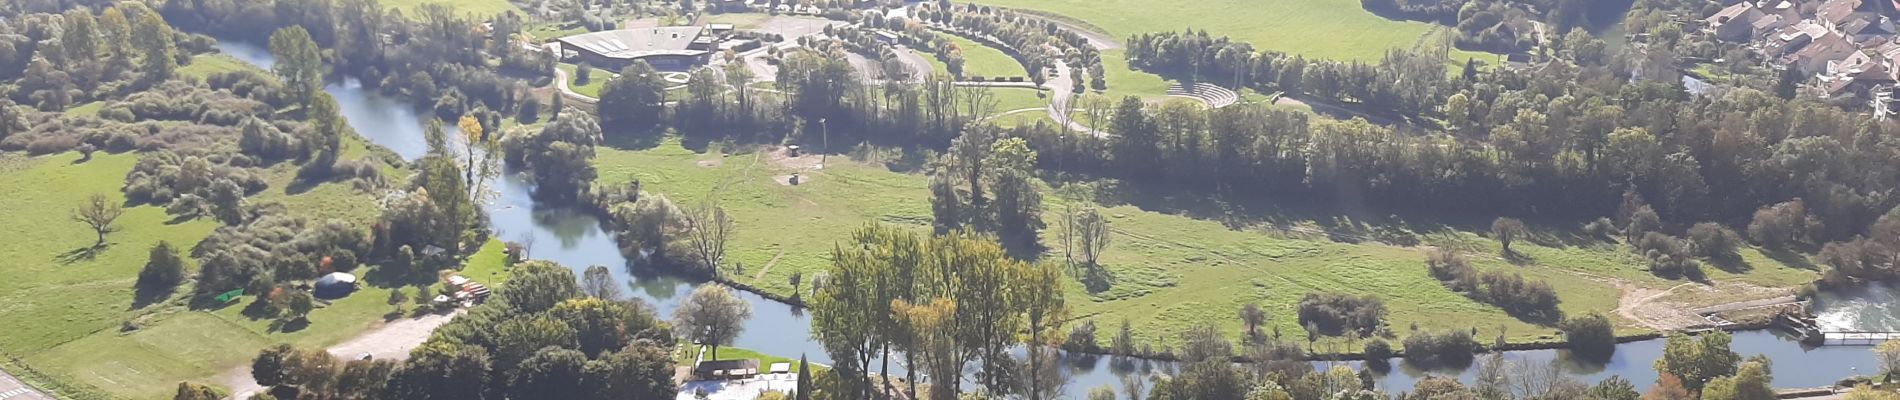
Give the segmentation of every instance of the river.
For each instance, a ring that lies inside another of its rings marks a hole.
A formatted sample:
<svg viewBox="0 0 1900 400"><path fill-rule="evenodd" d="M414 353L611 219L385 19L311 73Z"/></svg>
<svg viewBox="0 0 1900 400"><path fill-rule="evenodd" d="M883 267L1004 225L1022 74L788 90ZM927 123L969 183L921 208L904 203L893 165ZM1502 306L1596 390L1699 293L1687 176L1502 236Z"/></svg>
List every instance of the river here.
<svg viewBox="0 0 1900 400"><path fill-rule="evenodd" d="M531 186L518 174L506 174L494 187L500 194L486 207L497 238L530 244L528 251L533 258L555 261L578 271L592 265L605 265L630 286L629 295L655 307L663 317L668 317L688 293L702 282L644 268L622 256L613 238L592 215L568 208L538 206L529 195ZM1846 376L1878 372L1875 360L1868 347L1844 346L1809 348L1770 331L1735 332L1734 349L1745 356L1763 354L1774 360L1774 385L1778 387L1824 387ZM324 88L336 99L353 129L371 142L387 147L410 160L425 152L422 135L426 115L417 108L348 80ZM831 363L822 347L810 338L810 318L794 307L741 290L738 295L752 305L753 315L733 345L779 356L808 356L813 363ZM1620 344L1608 362L1573 361L1563 350L1512 351L1503 355L1507 360L1523 363L1557 363L1575 379L1593 383L1616 374L1645 389L1657 378L1651 363L1663 353L1661 339ZM1877 285L1857 293L1822 296L1817 302L1822 327L1837 329L1855 328L1895 330L1900 327L1900 290ZM1174 369L1173 362L1118 362L1106 356L1065 356L1070 380L1064 393L1081 400L1092 386L1119 385L1121 377ZM1417 369L1393 359L1392 370L1378 375L1378 386L1390 393L1408 390L1422 377L1458 375L1465 382L1473 381L1474 368ZM218 49L248 63L268 68L274 60L260 45L220 40ZM1329 368L1337 363L1314 362L1315 369ZM1359 369L1360 362L1338 363Z"/></svg>

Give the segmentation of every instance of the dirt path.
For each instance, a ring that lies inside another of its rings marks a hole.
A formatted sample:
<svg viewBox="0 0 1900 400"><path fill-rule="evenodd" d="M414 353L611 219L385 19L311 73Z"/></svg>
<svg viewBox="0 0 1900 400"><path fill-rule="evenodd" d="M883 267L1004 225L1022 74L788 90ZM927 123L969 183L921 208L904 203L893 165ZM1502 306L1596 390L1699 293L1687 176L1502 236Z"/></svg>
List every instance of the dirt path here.
<svg viewBox="0 0 1900 400"><path fill-rule="evenodd" d="M776 264L784 253L782 248L755 274L754 281L756 282L762 279L765 274Z"/></svg>
<svg viewBox="0 0 1900 400"><path fill-rule="evenodd" d="M1624 292L1618 302L1618 306L1615 310L1618 314L1651 329L1661 331L1679 330L1707 323L1704 319L1700 318L1673 304L1663 304L1656 301L1661 298L1670 294L1676 290L1697 283L1684 283L1665 290L1656 290L1617 280L1608 282Z"/></svg>
<svg viewBox="0 0 1900 400"><path fill-rule="evenodd" d="M429 337L433 330L458 316L459 312L451 314L432 314L417 318L399 319L368 330L355 337L326 349L331 355L341 359L355 359L367 352L375 359L404 360L414 348L418 347ZM256 393L266 390L252 379L249 362L221 373L216 380L218 384L225 387L232 395L229 399L245 399Z"/></svg>

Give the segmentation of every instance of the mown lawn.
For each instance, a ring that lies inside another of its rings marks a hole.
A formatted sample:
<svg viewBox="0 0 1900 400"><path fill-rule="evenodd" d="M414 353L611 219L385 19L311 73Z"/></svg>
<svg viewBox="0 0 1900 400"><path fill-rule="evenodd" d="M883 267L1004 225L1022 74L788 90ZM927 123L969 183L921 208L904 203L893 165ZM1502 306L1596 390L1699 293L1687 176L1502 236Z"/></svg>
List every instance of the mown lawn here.
<svg viewBox="0 0 1900 400"><path fill-rule="evenodd" d="M1075 278L1067 284L1067 300L1078 319L1095 321L1104 344L1123 319L1130 321L1138 338L1159 344L1176 344L1180 332L1198 323L1213 323L1237 337L1243 329L1236 311L1246 303L1260 303L1270 315L1267 331L1277 328L1287 340L1304 340L1304 331L1295 316L1298 299L1310 291L1335 291L1382 296L1389 309L1388 326L1401 338L1415 325L1422 329L1477 329L1486 342L1502 333L1514 342L1557 340L1554 328L1520 321L1497 308L1451 292L1430 276L1424 262L1429 245L1462 248L1480 269L1507 269L1551 284L1558 292L1568 315L1600 311L1619 323L1625 334L1640 332L1634 323L1613 315L1620 293L1612 280L1661 289L1683 283L1653 277L1635 255L1615 243L1549 239L1521 240L1512 247L1526 256L1516 264L1499 257L1497 242L1471 231L1443 230L1413 234L1419 246L1395 246L1373 241L1337 242L1320 235L1276 230L1257 223L1227 224L1188 216L1197 214L1158 206L1121 204L1105 208L1114 232L1113 243L1101 261L1113 277L1107 287L1092 291ZM597 160L603 185L638 178L647 190L663 193L688 209L716 193L737 222L729 247L731 261L745 266L736 279L772 292L790 295L789 273L801 270L807 278L826 268L829 249L865 223L880 222L926 231L930 220L926 177L918 173L895 172L883 166L884 159L848 161L836 155L822 172L806 171L804 184L788 187L775 179L792 172L750 149L727 149L733 154L722 157L716 143L703 153L690 150L671 138L648 150L602 150ZM1753 269L1739 275L1710 268L1712 278L1789 288L1814 279L1811 271L1786 267L1752 251L1744 252ZM1061 263L1062 251L1054 225L1063 201L1048 193L1044 219L1053 226L1041 235L1049 250L1043 261ZM1324 229L1310 217L1288 216L1300 230ZM1343 340L1329 339L1320 343L1338 342L1335 351L1357 350Z"/></svg>
<svg viewBox="0 0 1900 400"><path fill-rule="evenodd" d="M1118 40L1140 33L1179 31L1188 28L1251 43L1258 49L1272 49L1314 58L1345 60L1376 61L1390 48L1410 48L1432 28L1430 23L1389 20L1367 12L1355 0L1213 0L1189 2L1158 2L1135 0L979 0L982 4L1046 11L1079 20L1107 30L1106 34ZM1453 59L1463 61L1464 55L1454 54Z"/></svg>
<svg viewBox="0 0 1900 400"><path fill-rule="evenodd" d="M984 45L966 38L945 32L935 32L940 36L955 44L961 51L964 57L963 77L967 78L982 77L986 78L1001 77L1026 77L1027 73L1025 68L1013 58L998 49ZM949 74L947 66L932 53L914 50L932 66L934 73Z"/></svg>
<svg viewBox="0 0 1900 400"><path fill-rule="evenodd" d="M415 15L420 6L427 4L448 4L460 15L472 15L479 18L484 18L509 11L521 12L518 8L507 0L386 0L381 3L385 7L395 8L403 12L407 15Z"/></svg>
<svg viewBox="0 0 1900 400"><path fill-rule="evenodd" d="M575 92L586 96L598 98L600 91L608 80L612 78L613 72L603 70L597 67L590 68L589 81L584 85L580 84L577 72L577 65L568 63L562 63L557 65L569 78L569 88Z"/></svg>
<svg viewBox="0 0 1900 400"><path fill-rule="evenodd" d="M794 271L802 271L807 278L826 268L833 244L869 222L877 221L924 230L929 228L930 216L926 183L921 175L893 173L877 164L850 161L846 156L833 155L823 172L806 171L800 186L779 184L779 179L797 170L770 163L768 155L749 148L724 149L734 154L722 157L717 147L703 153L687 149L671 138L654 148L634 151L602 148L596 159L599 185L615 185L638 178L646 190L665 194L682 208L691 209L715 195L732 216L736 226L728 245L730 264L744 266L737 280L788 295L792 290L788 277ZM808 162L817 154L806 154L800 162ZM760 270L770 263L770 268L760 277Z"/></svg>

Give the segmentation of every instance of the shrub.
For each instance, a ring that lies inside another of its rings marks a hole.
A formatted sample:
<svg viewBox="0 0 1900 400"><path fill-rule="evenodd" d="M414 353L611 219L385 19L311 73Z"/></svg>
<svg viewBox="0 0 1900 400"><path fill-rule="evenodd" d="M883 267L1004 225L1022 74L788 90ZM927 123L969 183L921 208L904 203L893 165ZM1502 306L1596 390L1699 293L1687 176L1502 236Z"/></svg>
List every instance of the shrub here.
<svg viewBox="0 0 1900 400"><path fill-rule="evenodd" d="M1092 319L1072 326L1067 340L1064 344L1065 349L1091 352L1100 350L1096 337L1096 325Z"/></svg>
<svg viewBox="0 0 1900 400"><path fill-rule="evenodd" d="M1819 222L1806 214L1804 201L1798 198L1790 201L1764 207L1755 212L1747 230L1750 237L1760 244L1767 247L1780 248L1801 244L1809 239L1809 234Z"/></svg>
<svg viewBox="0 0 1900 400"><path fill-rule="evenodd" d="M1603 314L1591 313L1583 316L1566 319L1559 324L1559 328L1563 331L1567 344L1573 352L1593 358L1602 359L1606 358L1615 351L1616 339L1613 325Z"/></svg>
<svg viewBox="0 0 1900 400"><path fill-rule="evenodd" d="M1367 361L1383 361L1391 358L1394 354L1393 350L1388 342L1382 339L1375 338L1368 341L1364 346L1364 351Z"/></svg>
<svg viewBox="0 0 1900 400"><path fill-rule="evenodd" d="M1520 274L1502 271L1491 271L1479 272L1468 264L1467 260L1455 251L1441 248L1428 255L1427 263L1430 273L1452 291L1464 293L1475 300L1495 305L1516 317L1534 321L1554 321L1561 318L1560 301L1552 287L1541 281L1533 281L1523 278Z"/></svg>
<svg viewBox="0 0 1900 400"><path fill-rule="evenodd" d="M1648 260L1651 272L1657 275L1667 277L1689 277L1693 279L1700 278L1702 274L1699 263L1692 257L1686 245L1682 239L1656 232L1647 232L1635 244L1636 250Z"/></svg>
<svg viewBox="0 0 1900 400"><path fill-rule="evenodd" d="M1358 296L1334 292L1315 292L1304 295L1298 306L1299 321L1303 325L1316 327L1322 334L1337 335L1350 331L1363 335L1367 335L1376 330L1382 323L1386 310L1382 300L1375 296L1369 295Z"/></svg>
<svg viewBox="0 0 1900 400"><path fill-rule="evenodd" d="M1734 231L1717 223L1709 222L1696 223L1689 229L1688 235L1691 253L1697 256L1713 258L1723 258L1735 256L1740 243L1740 236Z"/></svg>
<svg viewBox="0 0 1900 400"><path fill-rule="evenodd" d="M1444 365L1457 366L1469 364L1480 347L1468 331L1455 329L1441 332L1419 332L1407 337L1404 341L1405 349L1405 360L1420 365Z"/></svg>

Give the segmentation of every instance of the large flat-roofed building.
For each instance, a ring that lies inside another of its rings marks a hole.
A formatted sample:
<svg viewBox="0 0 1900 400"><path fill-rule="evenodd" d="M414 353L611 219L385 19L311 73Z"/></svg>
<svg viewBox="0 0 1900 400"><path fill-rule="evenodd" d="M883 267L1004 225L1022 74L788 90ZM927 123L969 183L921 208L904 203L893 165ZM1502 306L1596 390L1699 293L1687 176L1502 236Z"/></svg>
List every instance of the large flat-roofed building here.
<svg viewBox="0 0 1900 400"><path fill-rule="evenodd" d="M657 67L681 67L704 64L717 43L712 36L708 36L705 28L696 26L681 26L614 30L581 34L558 39L564 56L572 56L595 66L612 70L623 68L636 60L642 60Z"/></svg>

